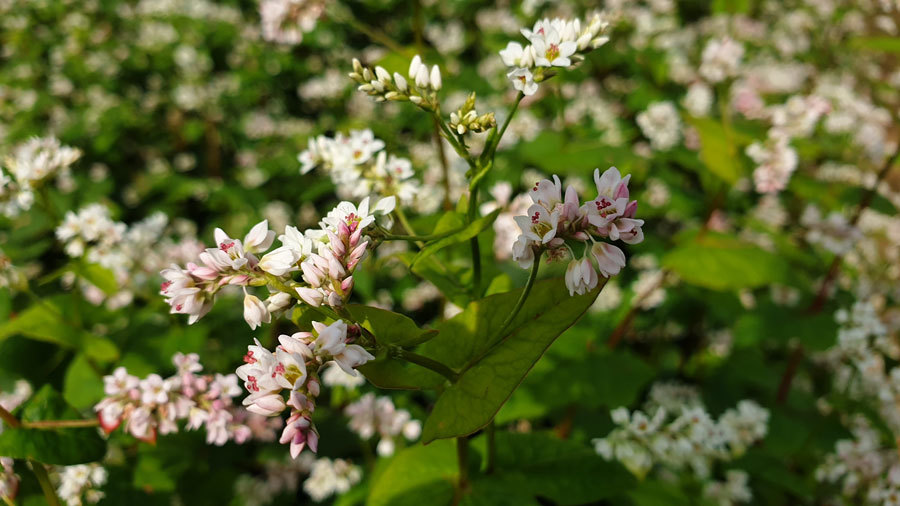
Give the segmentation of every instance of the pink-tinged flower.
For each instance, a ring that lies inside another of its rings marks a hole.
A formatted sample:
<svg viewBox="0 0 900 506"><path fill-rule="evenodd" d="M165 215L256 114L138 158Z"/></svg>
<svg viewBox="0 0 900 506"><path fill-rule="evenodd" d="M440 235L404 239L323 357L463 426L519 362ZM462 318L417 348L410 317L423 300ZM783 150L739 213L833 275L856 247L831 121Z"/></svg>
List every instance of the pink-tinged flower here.
<svg viewBox="0 0 900 506"><path fill-rule="evenodd" d="M625 176L624 179L616 167L611 167L601 174L598 168L594 170L594 179L598 194L598 197L605 197L611 200L622 198L628 199L629 193L627 186L632 175Z"/></svg>
<svg viewBox="0 0 900 506"><path fill-rule="evenodd" d="M529 268L533 265L534 259L534 243L525 234L521 234L514 244L512 258L523 268Z"/></svg>
<svg viewBox="0 0 900 506"><path fill-rule="evenodd" d="M247 410L253 413L265 416L274 416L282 412L286 407L283 397L277 393L263 393L263 395L252 394L242 401Z"/></svg>
<svg viewBox="0 0 900 506"><path fill-rule="evenodd" d="M602 242L595 242L591 248L591 253L597 263L600 273L605 277L609 277L617 274L626 264L624 253L617 246Z"/></svg>
<svg viewBox="0 0 900 506"><path fill-rule="evenodd" d="M598 283L598 276L593 266L587 256L580 259L573 259L568 265L565 277L566 286L569 290L570 296L577 294L581 295L595 288Z"/></svg>
<svg viewBox="0 0 900 506"><path fill-rule="evenodd" d="M547 244L556 237L560 215L559 211L550 212L542 205L534 204L529 208L527 216L517 216L514 218L517 224L527 238L541 244Z"/></svg>
<svg viewBox="0 0 900 506"><path fill-rule="evenodd" d="M267 310L272 313L286 309L294 303L291 294L283 292L279 292L269 296L265 302Z"/></svg>
<svg viewBox="0 0 900 506"><path fill-rule="evenodd" d="M243 304L243 316L248 325L254 330L263 323L269 323L271 320L271 316L268 311L265 304L257 297L251 294L245 293Z"/></svg>
<svg viewBox="0 0 900 506"><path fill-rule="evenodd" d="M297 287L296 291L302 300L311 306L316 307L320 307L324 299L324 294L318 289L306 287Z"/></svg>
<svg viewBox="0 0 900 506"><path fill-rule="evenodd" d="M570 57L574 54L577 49L577 45L575 41L569 40L562 40L559 32L553 28L548 26L540 29L539 32L534 32L529 39L532 46L534 57L534 62L536 66L549 67L555 66L564 67L571 65Z"/></svg>
<svg viewBox="0 0 900 506"><path fill-rule="evenodd" d="M553 175L553 181L545 179L537 182L529 193L534 203L542 206L548 210L553 210L556 205L562 201L561 194L561 183L557 175Z"/></svg>
<svg viewBox="0 0 900 506"><path fill-rule="evenodd" d="M97 413L98 420L102 429L108 434L114 431L121 424L124 407L120 400L113 398L106 398L95 406L95 410Z"/></svg>

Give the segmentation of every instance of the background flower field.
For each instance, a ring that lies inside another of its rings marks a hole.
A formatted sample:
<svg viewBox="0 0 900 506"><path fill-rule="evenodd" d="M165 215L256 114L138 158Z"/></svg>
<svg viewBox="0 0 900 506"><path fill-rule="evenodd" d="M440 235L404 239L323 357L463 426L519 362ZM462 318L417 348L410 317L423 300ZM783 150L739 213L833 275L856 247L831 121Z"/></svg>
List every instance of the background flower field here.
<svg viewBox="0 0 900 506"><path fill-rule="evenodd" d="M787 505L900 504L900 157L900 3L896 0L680 0L551 1L229 0L0 0L0 498L7 504L436 504Z"/></svg>

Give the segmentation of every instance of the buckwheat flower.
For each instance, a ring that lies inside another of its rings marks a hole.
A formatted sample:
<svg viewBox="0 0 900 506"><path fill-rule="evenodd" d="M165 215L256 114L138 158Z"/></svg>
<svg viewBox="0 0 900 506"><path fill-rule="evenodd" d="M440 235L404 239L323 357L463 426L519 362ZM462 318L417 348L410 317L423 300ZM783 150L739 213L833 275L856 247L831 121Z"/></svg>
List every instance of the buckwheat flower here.
<svg viewBox="0 0 900 506"><path fill-rule="evenodd" d="M354 375L346 373L340 366L336 364L327 367L321 375L322 382L327 386L341 386L348 389L355 389L365 383L365 378L361 375Z"/></svg>
<svg viewBox="0 0 900 506"><path fill-rule="evenodd" d="M107 471L98 464L81 464L63 467L59 473L59 485L57 489L57 495L70 506L82 505L86 502L91 504L99 502L106 495L99 488L107 482Z"/></svg>
<svg viewBox="0 0 900 506"><path fill-rule="evenodd" d="M722 81L737 74L737 71L744 53L744 49L742 44L728 37L724 37L720 39L711 39L707 44L702 53L702 62L699 69L700 74L711 83L717 83Z"/></svg>
<svg viewBox="0 0 900 506"><path fill-rule="evenodd" d="M696 117L708 116L714 99L712 89L707 85L701 82L695 82L690 85L686 94L682 102L684 106L690 114Z"/></svg>
<svg viewBox="0 0 900 506"><path fill-rule="evenodd" d="M324 0L261 0L259 10L261 20L262 36L264 40L291 45L298 44L302 41L304 33L312 31L315 27L318 19L324 11L325 5Z"/></svg>
<svg viewBox="0 0 900 506"><path fill-rule="evenodd" d="M314 462L310 475L303 483L303 489L314 501L320 502L333 495L344 493L361 480L362 473L360 468L342 459L331 460L326 458L321 458Z"/></svg>
<svg viewBox="0 0 900 506"><path fill-rule="evenodd" d="M521 234L512 246L512 258L523 268L529 268L533 266L534 258L534 242L528 238L525 234Z"/></svg>
<svg viewBox="0 0 900 506"><path fill-rule="evenodd" d="M297 250L284 246L271 251L262 257L258 264L260 269L276 276L280 276L298 270L297 263L301 256Z"/></svg>
<svg viewBox="0 0 900 506"><path fill-rule="evenodd" d="M565 277L565 281L571 297L576 294L581 295L594 289L598 283L598 276L593 266L587 256L580 259L573 259L568 265Z"/></svg>
<svg viewBox="0 0 900 506"><path fill-rule="evenodd" d="M556 238L560 215L559 211L550 212L543 206L535 204L529 208L527 216L518 216L515 218L516 222L526 238L541 244L547 244Z"/></svg>
<svg viewBox="0 0 900 506"><path fill-rule="evenodd" d="M269 323L271 320L271 316L268 311L266 305L257 297L245 291L243 303L243 316L248 325L254 330L263 323Z"/></svg>
<svg viewBox="0 0 900 506"><path fill-rule="evenodd" d="M264 220L252 227L245 237L243 243L244 250L249 253L255 253L267 250L272 244L277 233L268 229L268 220Z"/></svg>
<svg viewBox="0 0 900 506"><path fill-rule="evenodd" d="M509 42L506 48L500 51L501 58L504 64L509 67L521 67L528 68L534 65L533 51L530 45L523 47L519 42Z"/></svg>
<svg viewBox="0 0 900 506"><path fill-rule="evenodd" d="M577 43L571 40L562 40L560 33L552 27L542 27L539 31L534 33L529 37L534 55L534 61L536 66L549 67L555 66L562 67L568 67L572 63L569 57L573 55L577 49Z"/></svg>
<svg viewBox="0 0 900 506"><path fill-rule="evenodd" d="M647 109L637 115L636 120L643 134L650 139L651 146L655 149L664 151L672 148L678 143L681 137L681 122L674 104L668 101L651 103Z"/></svg>
<svg viewBox="0 0 900 506"><path fill-rule="evenodd" d="M104 376L104 391L106 395L112 396L122 394L138 388L140 382L138 378L127 373L127 370L123 367L117 367L112 376Z"/></svg>
<svg viewBox="0 0 900 506"><path fill-rule="evenodd" d="M534 95L538 89L538 84L534 82L534 77L531 71L526 68L517 68L507 74L507 78L512 82L514 89L521 91L524 95L529 96Z"/></svg>
<svg viewBox="0 0 900 506"><path fill-rule="evenodd" d="M144 380L140 381L141 397L141 401L145 404L164 404L169 401L168 393L170 389L170 385L157 374L151 374Z"/></svg>
<svg viewBox="0 0 900 506"><path fill-rule="evenodd" d="M316 353L324 353L330 355L337 365L347 373L354 376L358 374L354 368L376 358L359 345L347 344L347 324L340 320L327 326L318 322L311 322L318 335L313 344Z"/></svg>
<svg viewBox="0 0 900 506"><path fill-rule="evenodd" d="M626 265L625 256L621 249L611 244L603 242L595 242L591 247L591 254L596 262L599 270L602 275L607 278L616 275Z"/></svg>

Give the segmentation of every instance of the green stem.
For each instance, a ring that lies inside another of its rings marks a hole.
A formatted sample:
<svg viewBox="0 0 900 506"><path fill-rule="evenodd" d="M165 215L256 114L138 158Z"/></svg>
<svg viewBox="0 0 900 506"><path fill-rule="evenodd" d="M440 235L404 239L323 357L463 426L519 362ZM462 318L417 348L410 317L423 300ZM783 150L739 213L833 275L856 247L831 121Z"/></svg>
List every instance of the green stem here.
<svg viewBox="0 0 900 506"><path fill-rule="evenodd" d="M394 212L398 219L401 225L410 237L416 235L416 233L405 214L399 206L394 208Z"/></svg>
<svg viewBox="0 0 900 506"><path fill-rule="evenodd" d="M0 496L4 502L7 506L15 506L15 504L8 496L4 495Z"/></svg>
<svg viewBox="0 0 900 506"><path fill-rule="evenodd" d="M391 351L394 357L420 366L440 374L453 383L458 380L459 375L449 367L442 363L432 359L400 348Z"/></svg>
<svg viewBox="0 0 900 506"><path fill-rule="evenodd" d="M42 463L29 459L32 470L39 483L45 498L49 506L61 506L54 488L51 483L46 469Z"/></svg>
<svg viewBox="0 0 900 506"><path fill-rule="evenodd" d="M369 37L370 39L387 47L392 51L401 55L408 56L409 51L398 44L389 36L383 32L362 22L355 17L350 10L341 8L339 13L337 7L329 9L329 13L332 18L346 23L358 31Z"/></svg>
<svg viewBox="0 0 900 506"><path fill-rule="evenodd" d="M496 146L498 145L509 125L512 119L515 114L520 103L524 97L524 93L520 91L517 95L516 98L509 111L500 130L499 130L497 135L493 144L493 149L496 150ZM493 155L493 151L491 154Z"/></svg>
<svg viewBox="0 0 900 506"><path fill-rule="evenodd" d="M520 296L513 309L507 317L500 328L499 335L503 335L503 334L515 318L522 308L536 280L542 255L542 252L535 256L531 272L523 291Z"/></svg>
<svg viewBox="0 0 900 506"><path fill-rule="evenodd" d="M495 422L493 417L486 428L487 442L487 451L486 474L491 474L494 472L496 459L495 430Z"/></svg>
<svg viewBox="0 0 900 506"><path fill-rule="evenodd" d="M459 473L458 481L453 503L458 505L469 486L468 465L468 455L469 451L467 438L465 436L456 438L457 453Z"/></svg>
<svg viewBox="0 0 900 506"><path fill-rule="evenodd" d="M472 259L473 275L473 291L476 297L480 297L482 276L480 248L477 235L470 239L470 246ZM468 222L471 223L477 218L477 202L478 186L476 183L470 190L467 217Z"/></svg>

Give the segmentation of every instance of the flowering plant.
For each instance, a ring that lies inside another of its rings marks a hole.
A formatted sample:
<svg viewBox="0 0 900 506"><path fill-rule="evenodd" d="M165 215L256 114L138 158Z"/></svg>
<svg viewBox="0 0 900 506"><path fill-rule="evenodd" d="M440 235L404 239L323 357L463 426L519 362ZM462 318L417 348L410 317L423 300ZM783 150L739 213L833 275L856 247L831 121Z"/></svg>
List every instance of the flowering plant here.
<svg viewBox="0 0 900 506"><path fill-rule="evenodd" d="M900 73L895 64L898 7L890 2L835 0L698 2L665 0L512 3L285 0L180 0L0 2L0 497L6 504L172 502L259 504L333 501L338 504L900 504L898 322L900 229L896 173Z"/></svg>

